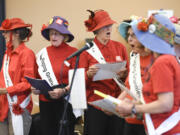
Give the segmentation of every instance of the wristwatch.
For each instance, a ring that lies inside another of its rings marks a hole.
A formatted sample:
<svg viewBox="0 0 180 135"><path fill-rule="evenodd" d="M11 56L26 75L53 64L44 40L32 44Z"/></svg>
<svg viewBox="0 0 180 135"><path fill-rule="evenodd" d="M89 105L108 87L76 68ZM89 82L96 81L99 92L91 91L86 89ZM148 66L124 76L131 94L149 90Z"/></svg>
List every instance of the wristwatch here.
<svg viewBox="0 0 180 135"><path fill-rule="evenodd" d="M133 104L133 106L131 110L131 113L135 115L137 112L135 106L135 104Z"/></svg>

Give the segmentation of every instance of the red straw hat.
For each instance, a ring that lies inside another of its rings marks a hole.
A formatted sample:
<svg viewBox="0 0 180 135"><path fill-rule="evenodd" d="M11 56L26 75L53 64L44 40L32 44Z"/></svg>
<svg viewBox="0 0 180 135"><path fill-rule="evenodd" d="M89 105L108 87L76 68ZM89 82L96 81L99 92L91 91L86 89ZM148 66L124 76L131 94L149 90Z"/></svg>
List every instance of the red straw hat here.
<svg viewBox="0 0 180 135"><path fill-rule="evenodd" d="M112 20L107 12L103 10L99 10L94 12L90 10L86 10L88 11L92 14L88 17L90 18L84 22L86 27L88 28L86 29L90 32L95 31L105 26L110 25L116 23L116 22Z"/></svg>
<svg viewBox="0 0 180 135"><path fill-rule="evenodd" d="M33 26L30 24L25 24L23 20L19 18L13 18L11 19L5 19L2 23L0 29L0 31L8 31L13 30L18 28L31 27Z"/></svg>

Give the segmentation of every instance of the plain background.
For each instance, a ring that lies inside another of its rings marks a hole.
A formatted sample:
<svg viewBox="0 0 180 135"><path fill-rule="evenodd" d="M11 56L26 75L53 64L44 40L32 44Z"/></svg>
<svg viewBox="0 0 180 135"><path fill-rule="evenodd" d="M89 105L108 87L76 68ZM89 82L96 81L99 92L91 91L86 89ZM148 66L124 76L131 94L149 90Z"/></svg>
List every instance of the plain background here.
<svg viewBox="0 0 180 135"><path fill-rule="evenodd" d="M148 10L169 9L174 10L174 15L180 18L180 0L6 0L6 17L8 18L15 17L19 17L23 19L27 23L33 24L33 35L28 43L31 49L35 50L35 53L45 46L50 45L41 35L40 31L43 24L47 24L51 17L56 16L61 16L67 19L69 23L69 30L73 33L75 37L74 41L69 44L73 46L79 48L84 45L85 38L89 38L93 36L93 34L86 31L86 29L84 25L84 21L88 19L89 13L85 10L89 9L94 10L101 9L105 10L110 14L111 18L118 22L113 27L113 32L112 39L119 41L125 44L125 42L120 35L117 30L118 26L123 19L128 19L131 15L135 15L145 17L147 17Z"/></svg>

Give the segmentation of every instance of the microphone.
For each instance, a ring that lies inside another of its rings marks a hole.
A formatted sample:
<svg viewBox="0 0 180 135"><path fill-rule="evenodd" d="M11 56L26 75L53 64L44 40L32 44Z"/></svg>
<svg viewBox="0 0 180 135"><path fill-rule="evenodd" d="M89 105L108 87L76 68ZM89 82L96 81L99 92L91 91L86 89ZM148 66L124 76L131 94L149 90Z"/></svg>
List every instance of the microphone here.
<svg viewBox="0 0 180 135"><path fill-rule="evenodd" d="M86 44L83 48L82 48L75 52L71 55L68 57L67 57L65 61L66 61L74 57L75 56L79 55L84 51L90 49L93 45L93 43L91 42L87 43Z"/></svg>

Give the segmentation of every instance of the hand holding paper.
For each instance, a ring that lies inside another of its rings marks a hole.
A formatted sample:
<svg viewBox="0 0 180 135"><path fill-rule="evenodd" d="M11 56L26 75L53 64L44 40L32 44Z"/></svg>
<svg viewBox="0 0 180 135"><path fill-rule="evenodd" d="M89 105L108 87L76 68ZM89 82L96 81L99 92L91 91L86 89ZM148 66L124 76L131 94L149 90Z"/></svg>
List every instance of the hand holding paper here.
<svg viewBox="0 0 180 135"><path fill-rule="evenodd" d="M26 77L24 78L28 80L27 81L31 84L31 87L32 85L35 89L40 90L40 93L46 95L49 93L47 92L53 90L53 89L48 83L46 80L36 79L28 77Z"/></svg>
<svg viewBox="0 0 180 135"><path fill-rule="evenodd" d="M120 117L120 115L116 112L115 108L116 110L116 105L120 103L121 101L109 95L107 95L99 91L95 90L94 93L104 98L104 99L99 100L92 102L89 103L95 106L100 107L102 109L112 113Z"/></svg>
<svg viewBox="0 0 180 135"><path fill-rule="evenodd" d="M104 98L106 98L111 101L111 102L115 104L119 104L121 101L120 100L109 95L107 95L97 90L94 90L94 92L95 94L100 96Z"/></svg>

